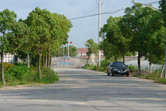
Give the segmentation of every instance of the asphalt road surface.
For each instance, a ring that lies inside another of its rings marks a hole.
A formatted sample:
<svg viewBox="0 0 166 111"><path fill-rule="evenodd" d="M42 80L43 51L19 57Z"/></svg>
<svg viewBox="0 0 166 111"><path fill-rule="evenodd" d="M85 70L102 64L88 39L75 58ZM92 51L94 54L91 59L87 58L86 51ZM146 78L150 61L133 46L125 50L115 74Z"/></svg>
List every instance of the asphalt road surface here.
<svg viewBox="0 0 166 111"><path fill-rule="evenodd" d="M12 89L0 89L0 111L166 111L166 85L159 84L149 80L140 79L132 77L126 77L116 76L114 77L110 76L106 76L106 73L96 72L87 70L79 69L64 68L54 69L54 70L59 73L60 81L54 84L48 85L39 86L31 87L27 87Z"/></svg>

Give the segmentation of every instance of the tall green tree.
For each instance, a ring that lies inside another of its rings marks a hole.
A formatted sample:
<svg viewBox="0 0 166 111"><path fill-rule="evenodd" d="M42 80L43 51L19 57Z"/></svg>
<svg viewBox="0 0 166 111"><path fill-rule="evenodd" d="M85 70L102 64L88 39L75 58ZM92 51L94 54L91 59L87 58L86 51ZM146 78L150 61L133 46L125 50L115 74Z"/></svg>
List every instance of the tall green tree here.
<svg viewBox="0 0 166 111"><path fill-rule="evenodd" d="M63 15L58 14L56 13L52 13L49 11L45 9L41 9L37 7L35 10L35 13L43 17L43 20L49 25L49 29L48 30L50 34L50 36L47 40L46 42L47 42L46 50L45 50L43 55L47 56L47 66L49 66L51 62L51 56L52 52L56 50L58 45L59 48L62 44L63 44L67 43L68 37L68 33L70 30L70 29L72 26L71 22Z"/></svg>
<svg viewBox="0 0 166 111"><path fill-rule="evenodd" d="M144 26L141 30L139 34L140 38L141 36L140 40L143 44L142 45L144 46L142 46L146 52L145 51L144 55L149 62L149 73L151 73L152 69L152 63L157 64L162 64L164 63L160 61L163 61L164 53L164 47L161 46L163 46L165 42L164 38L164 34L163 32L165 29L163 25L163 19L160 13L157 11L150 8L146 7L146 13L151 13L151 18L149 20Z"/></svg>
<svg viewBox="0 0 166 111"><path fill-rule="evenodd" d="M164 0L160 0L159 3L159 8L161 13L163 17L164 23L164 27L166 28L166 1ZM166 66L165 68L165 80L166 78ZM166 30L165 31L165 42L166 40ZM165 49L166 47L166 42L165 44ZM166 57L165 60L166 62ZM162 78L162 73L161 76ZM165 51L165 53L166 53L166 52ZM166 65L166 64L165 63L165 65Z"/></svg>
<svg viewBox="0 0 166 111"><path fill-rule="evenodd" d="M31 48L33 48L36 52L38 55L38 75L40 80L41 78L41 73L40 71L41 67L40 69L41 59L42 53L46 50L47 46L47 43L51 36L50 32L49 34L49 29L50 27L45 20L43 16L40 15L40 13L38 13L39 8L37 8L31 12L27 18L25 22L26 22L29 28L30 32L29 37L29 41L31 44Z"/></svg>
<svg viewBox="0 0 166 111"><path fill-rule="evenodd" d="M118 53L119 54L120 54L123 59L123 62L125 62L125 57L129 52L129 50L128 45L131 39L129 37L125 36L123 36L123 34L120 28L121 22L120 24L121 17L115 17L115 18L111 16L107 21L107 25L106 23L101 31L102 33L106 33L106 38L107 38L109 43L113 45L111 46L115 48L116 49L112 49L112 52L116 52L112 54ZM117 51L114 51L115 50Z"/></svg>
<svg viewBox="0 0 166 111"><path fill-rule="evenodd" d="M88 39L90 40L87 40L85 45L88 49L88 52L86 53L88 57L87 60L86 64L88 64L89 59L91 55L92 54L93 54L97 55L98 49L98 44L93 41L95 40L92 39Z"/></svg>
<svg viewBox="0 0 166 111"><path fill-rule="evenodd" d="M131 8L126 8L125 13L125 15L123 17L125 22L123 23L127 25L126 26L128 30L127 32L130 34L131 34L132 38L130 44L130 51L135 52L135 51L138 52L138 74L141 74L141 57L145 55L147 52L147 43L148 43L146 39L142 37L142 32L144 28L149 21L152 17L153 13L153 10L147 7L143 7L142 4L138 4L140 3L136 4Z"/></svg>
<svg viewBox="0 0 166 111"><path fill-rule="evenodd" d="M112 48L111 44L109 44L108 39L102 39L104 40L100 43L99 48L104 51L103 52L106 62L105 67L106 70L107 64L109 62L107 62L110 58L111 60L112 55L111 57L112 53L111 50L112 52L111 48Z"/></svg>
<svg viewBox="0 0 166 111"><path fill-rule="evenodd" d="M8 32L9 34L12 28L13 23L17 22L16 21L15 18L16 20L16 14L12 11L7 10L9 9L5 9L5 10L0 12L0 42L1 58L1 73L3 85L5 85L4 72L4 68L3 64L4 58L4 52L7 52L9 49Z"/></svg>

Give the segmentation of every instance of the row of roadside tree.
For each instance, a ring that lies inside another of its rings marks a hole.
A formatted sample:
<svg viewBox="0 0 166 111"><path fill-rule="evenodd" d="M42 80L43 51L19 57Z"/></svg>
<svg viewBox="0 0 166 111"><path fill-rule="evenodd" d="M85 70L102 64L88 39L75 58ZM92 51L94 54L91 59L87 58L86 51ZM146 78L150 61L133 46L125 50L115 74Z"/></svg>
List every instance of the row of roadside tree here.
<svg viewBox="0 0 166 111"><path fill-rule="evenodd" d="M32 61L38 63L38 74L39 80L41 77L40 69L41 63L42 60L43 66L43 67L47 66L48 68L51 62L51 56L56 53L58 48L62 45L67 43L68 37L68 32L69 32L72 25L70 21L63 15L57 14L58 13L53 13L45 9L41 9L37 7L33 11L29 13L28 17L24 20L21 19L17 20L17 16L14 12L7 9L4 9L6 10L0 12L0 38L1 46L0 44L1 56L1 73L3 85L5 85L4 72L3 63L4 53L11 53L15 54L20 55L30 54L30 57Z"/></svg>
<svg viewBox="0 0 166 111"><path fill-rule="evenodd" d="M119 58L123 58L123 62L125 62L125 56L135 55L137 51L138 55L138 74L142 73L141 72L141 57L144 57L143 56L149 61L150 67L152 67L152 63L157 64L164 64L165 55L165 33L166 27L165 29L166 23L166 0L162 0L158 3L160 3L159 10L155 10L149 7L143 7L142 4L137 3L130 8L126 8L125 13L123 17L112 17L112 16L107 20L107 24L105 24L101 30L100 35L102 36L103 40L100 45L100 48L104 51L104 55L106 59L114 58L116 62Z"/></svg>

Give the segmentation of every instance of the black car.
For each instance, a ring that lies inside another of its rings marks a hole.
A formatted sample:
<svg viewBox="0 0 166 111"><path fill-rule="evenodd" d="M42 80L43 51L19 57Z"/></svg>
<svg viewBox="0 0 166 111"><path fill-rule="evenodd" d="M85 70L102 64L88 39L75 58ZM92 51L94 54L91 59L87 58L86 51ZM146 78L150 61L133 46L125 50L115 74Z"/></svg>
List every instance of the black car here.
<svg viewBox="0 0 166 111"><path fill-rule="evenodd" d="M119 74L129 76L129 70L127 65L126 65L122 62L111 62L107 69L107 75L113 74L111 75L114 76L114 74Z"/></svg>

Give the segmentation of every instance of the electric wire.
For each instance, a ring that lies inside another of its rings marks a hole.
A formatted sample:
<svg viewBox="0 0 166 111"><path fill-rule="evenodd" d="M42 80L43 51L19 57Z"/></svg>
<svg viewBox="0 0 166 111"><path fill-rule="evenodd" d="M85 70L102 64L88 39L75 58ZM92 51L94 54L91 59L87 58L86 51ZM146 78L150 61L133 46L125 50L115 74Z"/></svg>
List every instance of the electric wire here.
<svg viewBox="0 0 166 111"><path fill-rule="evenodd" d="M73 18L69 18L69 20L73 20L85 18L96 16L100 15L99 14L93 14L89 15L83 16ZM115 11L109 12L104 12L100 14L101 15L108 14L112 14L125 10L127 8L122 8L124 9L119 9ZM155 2L146 3L146 4L141 3L141 4L146 5L154 4L159 3L159 1L155 1ZM135 1L135 3L136 3L136 2Z"/></svg>

